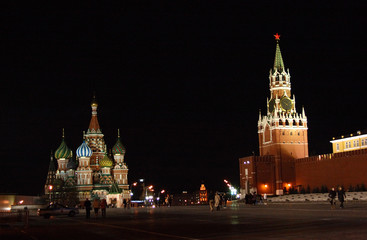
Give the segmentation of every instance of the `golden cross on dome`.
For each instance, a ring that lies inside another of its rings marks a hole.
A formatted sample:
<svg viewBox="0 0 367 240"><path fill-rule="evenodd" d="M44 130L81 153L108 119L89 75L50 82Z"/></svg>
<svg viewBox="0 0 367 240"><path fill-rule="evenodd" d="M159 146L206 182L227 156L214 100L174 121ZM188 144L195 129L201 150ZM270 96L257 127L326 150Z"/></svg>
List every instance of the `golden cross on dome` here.
<svg viewBox="0 0 367 240"><path fill-rule="evenodd" d="M276 40L280 40L280 36L277 32L274 36Z"/></svg>

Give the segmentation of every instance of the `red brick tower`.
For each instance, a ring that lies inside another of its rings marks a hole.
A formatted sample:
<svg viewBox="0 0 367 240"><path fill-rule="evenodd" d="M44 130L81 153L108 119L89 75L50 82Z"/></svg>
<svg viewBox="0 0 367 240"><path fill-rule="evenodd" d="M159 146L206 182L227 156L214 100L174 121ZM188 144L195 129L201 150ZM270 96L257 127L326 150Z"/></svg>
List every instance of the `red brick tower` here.
<svg viewBox="0 0 367 240"><path fill-rule="evenodd" d="M88 145L92 150L93 154L90 158L90 166L94 173L94 183L99 183L99 176L98 171L100 170L99 161L100 161L104 158L106 151L107 153L107 148L104 140L104 136L100 128L97 116L97 110L98 104L94 95L92 102L91 101L92 114L90 122L89 127L86 134L85 135L85 140Z"/></svg>
<svg viewBox="0 0 367 240"><path fill-rule="evenodd" d="M274 65L269 74L270 100L267 98L267 113L264 117L259 113L258 128L259 144L260 156L273 155L275 158L275 176L276 182L275 186L277 195L282 195L284 187L294 186L295 182L295 178L294 159L308 157L307 118L302 107L302 113L297 113L295 103L295 96L291 94L291 86L289 68L286 73L279 45L280 36L276 33L275 37L276 41L276 49Z"/></svg>

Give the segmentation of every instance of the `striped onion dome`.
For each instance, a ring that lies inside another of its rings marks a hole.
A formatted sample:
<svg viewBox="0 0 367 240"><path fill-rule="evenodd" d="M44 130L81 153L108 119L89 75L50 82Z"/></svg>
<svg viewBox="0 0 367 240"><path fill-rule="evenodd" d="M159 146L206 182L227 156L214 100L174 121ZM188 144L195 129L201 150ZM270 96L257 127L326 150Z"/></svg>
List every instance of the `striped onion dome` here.
<svg viewBox="0 0 367 240"><path fill-rule="evenodd" d="M83 142L78 148L76 152L77 157L91 157L92 153L92 152L91 148L87 145L85 141L83 141Z"/></svg>
<svg viewBox="0 0 367 240"><path fill-rule="evenodd" d="M112 149L113 154L117 155L116 154L124 155L126 151L125 147L123 145L120 140L120 139L119 137L116 143Z"/></svg>
<svg viewBox="0 0 367 240"><path fill-rule="evenodd" d="M125 154L126 150L122 143L121 144L120 136L120 132L118 128L118 138L116 143L112 149L112 151L114 155L118 154L123 155Z"/></svg>
<svg viewBox="0 0 367 240"><path fill-rule="evenodd" d="M63 138L61 143L57 150L55 152L55 158L58 159L63 158L67 159L71 157L72 156L72 152L71 151L66 144L64 140L64 138Z"/></svg>
<svg viewBox="0 0 367 240"><path fill-rule="evenodd" d="M113 161L108 157L107 153L106 153L101 161L99 161L100 168L101 167L112 167L113 165Z"/></svg>

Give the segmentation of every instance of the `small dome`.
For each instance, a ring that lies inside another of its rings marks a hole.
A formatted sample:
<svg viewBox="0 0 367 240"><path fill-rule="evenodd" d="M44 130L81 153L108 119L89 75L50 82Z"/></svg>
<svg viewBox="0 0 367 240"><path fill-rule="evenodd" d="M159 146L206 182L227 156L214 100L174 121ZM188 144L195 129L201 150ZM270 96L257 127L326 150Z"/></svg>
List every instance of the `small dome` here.
<svg viewBox="0 0 367 240"><path fill-rule="evenodd" d="M94 95L91 103L91 107L98 107L98 104Z"/></svg>
<svg viewBox="0 0 367 240"><path fill-rule="evenodd" d="M120 140L120 138L118 138L116 143L112 149L112 151L114 155L119 154L124 155L126 151L125 147L123 145Z"/></svg>
<svg viewBox="0 0 367 240"><path fill-rule="evenodd" d="M84 142L86 141L83 141L83 142L78 148L76 152L77 157L91 157L92 153L92 151L90 147Z"/></svg>
<svg viewBox="0 0 367 240"><path fill-rule="evenodd" d="M64 140L64 139L63 137L62 142L58 148L55 152L55 158L58 159L63 158L67 159L71 157L72 156L72 152L71 151L67 146Z"/></svg>
<svg viewBox="0 0 367 240"><path fill-rule="evenodd" d="M109 158L107 154L105 154L105 155L101 161L99 161L100 168L101 167L112 167L113 165L113 161Z"/></svg>

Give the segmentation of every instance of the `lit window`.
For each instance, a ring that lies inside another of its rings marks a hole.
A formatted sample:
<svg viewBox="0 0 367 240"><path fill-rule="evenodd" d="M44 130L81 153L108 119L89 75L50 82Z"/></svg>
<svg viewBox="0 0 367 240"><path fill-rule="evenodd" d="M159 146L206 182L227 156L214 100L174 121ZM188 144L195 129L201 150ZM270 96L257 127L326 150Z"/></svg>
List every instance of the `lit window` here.
<svg viewBox="0 0 367 240"><path fill-rule="evenodd" d="M351 148L351 142L349 142L349 148Z"/></svg>
<svg viewBox="0 0 367 240"><path fill-rule="evenodd" d="M336 148L338 152L339 150L339 144L336 144Z"/></svg>
<svg viewBox="0 0 367 240"><path fill-rule="evenodd" d="M348 148L348 142L345 143L345 148Z"/></svg>

